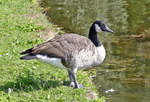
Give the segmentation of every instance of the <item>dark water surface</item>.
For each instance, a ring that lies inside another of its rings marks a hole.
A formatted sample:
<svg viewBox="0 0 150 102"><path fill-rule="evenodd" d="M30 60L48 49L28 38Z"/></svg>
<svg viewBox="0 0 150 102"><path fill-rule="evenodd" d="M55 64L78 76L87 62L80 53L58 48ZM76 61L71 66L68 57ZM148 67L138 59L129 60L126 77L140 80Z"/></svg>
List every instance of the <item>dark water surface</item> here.
<svg viewBox="0 0 150 102"><path fill-rule="evenodd" d="M115 31L115 34L110 34L102 33L104 34L99 34L99 38L106 48L107 54L106 58L103 64L100 65L97 71L96 79L95 83L99 92L105 96L109 98L108 102L150 102L150 41L144 41L135 39L130 37L131 35L136 34L142 34L146 30L150 29L150 0L42 0L41 5L46 9L46 14L50 17L50 21L51 21L58 25L64 27L65 32L72 32L80 34L87 36L88 34L89 28L93 22L93 21L97 20L101 20L105 22L109 27Z"/></svg>

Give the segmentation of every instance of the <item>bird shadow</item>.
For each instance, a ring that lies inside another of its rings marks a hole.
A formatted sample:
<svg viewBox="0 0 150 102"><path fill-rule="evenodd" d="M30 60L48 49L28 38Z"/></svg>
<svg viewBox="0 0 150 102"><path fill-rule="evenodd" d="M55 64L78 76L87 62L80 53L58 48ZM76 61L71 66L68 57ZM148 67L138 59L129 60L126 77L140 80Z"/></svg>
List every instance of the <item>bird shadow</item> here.
<svg viewBox="0 0 150 102"><path fill-rule="evenodd" d="M46 80L41 77L35 75L35 76L32 74L28 73L25 75L21 75L17 76L16 80L11 82L7 82L6 84L0 86L0 91L4 91L4 92L8 93L10 89L17 92L18 91L23 91L27 92L37 90L46 90L50 88L55 88L59 86L63 86L61 85L67 86L69 85L69 81L65 81L65 79L63 82L56 80Z"/></svg>

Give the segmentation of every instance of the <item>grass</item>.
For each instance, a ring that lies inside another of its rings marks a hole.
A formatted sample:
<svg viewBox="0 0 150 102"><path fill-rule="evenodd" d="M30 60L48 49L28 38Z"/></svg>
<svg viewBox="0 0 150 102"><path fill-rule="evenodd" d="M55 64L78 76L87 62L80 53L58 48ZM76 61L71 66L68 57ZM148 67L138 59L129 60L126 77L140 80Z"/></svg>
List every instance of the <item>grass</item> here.
<svg viewBox="0 0 150 102"><path fill-rule="evenodd" d="M44 41L43 38L48 39L44 36L50 37L48 36L53 36L57 34L62 32L56 28L52 23L48 22L45 16L41 13L42 9L35 4L33 0L0 0L0 102L92 102L103 102L105 98L104 97L98 98L94 100L87 99L87 89L95 90L95 88L90 80L89 76L88 76L87 72L79 71L78 74L78 78L79 82L84 84L87 87L84 89L73 89L68 87L69 81L66 69L62 69L36 61L22 61L18 58L20 58L19 52L26 49L34 46L35 45Z"/></svg>

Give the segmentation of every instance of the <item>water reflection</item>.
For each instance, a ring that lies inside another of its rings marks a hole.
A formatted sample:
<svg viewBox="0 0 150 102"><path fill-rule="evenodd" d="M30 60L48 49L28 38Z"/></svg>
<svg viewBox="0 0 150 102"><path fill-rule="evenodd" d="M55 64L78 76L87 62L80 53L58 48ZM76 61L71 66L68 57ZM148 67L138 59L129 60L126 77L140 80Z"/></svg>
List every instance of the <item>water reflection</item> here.
<svg viewBox="0 0 150 102"><path fill-rule="evenodd" d="M103 34L99 37L103 43L105 47L107 52L107 56L104 62L97 71L97 74L95 83L100 93L110 98L107 102L149 102L150 98L150 68L149 70L150 62L150 54L149 56L150 46L149 41L145 42L139 40L131 39L128 35L134 34L138 34L150 28L150 12L149 8L150 4L148 0L90 0L41 0L41 5L45 8L47 16L50 16L50 21L55 22L55 24L62 26L66 32L72 32L80 34L87 36L90 27L94 20L101 20L105 22L111 29L115 31L115 35L107 34Z"/></svg>
<svg viewBox="0 0 150 102"><path fill-rule="evenodd" d="M112 49L111 55L110 56L112 57L107 58L103 65L101 65L101 68L97 71L97 75L95 84L97 85L100 92L102 92L102 94L110 98L108 101L109 102L149 102L150 98L150 68L149 70L150 62L149 54L148 50L150 50L150 46L149 44L150 42L141 42L131 39L120 38L120 39L113 42L111 47L113 47L109 49ZM111 89L116 90L113 92L107 92L105 91L109 90Z"/></svg>
<svg viewBox="0 0 150 102"><path fill-rule="evenodd" d="M120 33L124 33L127 32L127 23L128 25L127 19L128 15L127 17L126 9L122 7L124 6L126 2L121 2L121 0L117 1L111 0L81 0L83 1L75 0L44 0L44 2L40 5L43 5L45 7L50 7L48 11L47 10L47 15L51 17L51 20L59 25L63 26L66 30L67 31L75 32L77 33L84 34L88 34L88 31L90 26L95 20L99 20L99 19L103 21L113 29L115 29L116 32ZM113 25L121 25L119 26L115 26L115 28L114 27Z"/></svg>

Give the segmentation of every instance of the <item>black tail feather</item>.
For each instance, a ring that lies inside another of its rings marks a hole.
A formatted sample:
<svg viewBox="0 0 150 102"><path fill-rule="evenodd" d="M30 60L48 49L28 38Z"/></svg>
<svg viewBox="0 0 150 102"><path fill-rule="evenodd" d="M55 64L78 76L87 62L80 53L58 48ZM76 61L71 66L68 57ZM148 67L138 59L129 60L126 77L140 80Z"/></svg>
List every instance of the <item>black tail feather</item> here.
<svg viewBox="0 0 150 102"><path fill-rule="evenodd" d="M28 54L30 55L26 55L19 58L22 60L27 60L36 59L36 56L32 55Z"/></svg>
<svg viewBox="0 0 150 102"><path fill-rule="evenodd" d="M19 54L24 54L31 53L32 52L32 48L29 49L24 51Z"/></svg>

